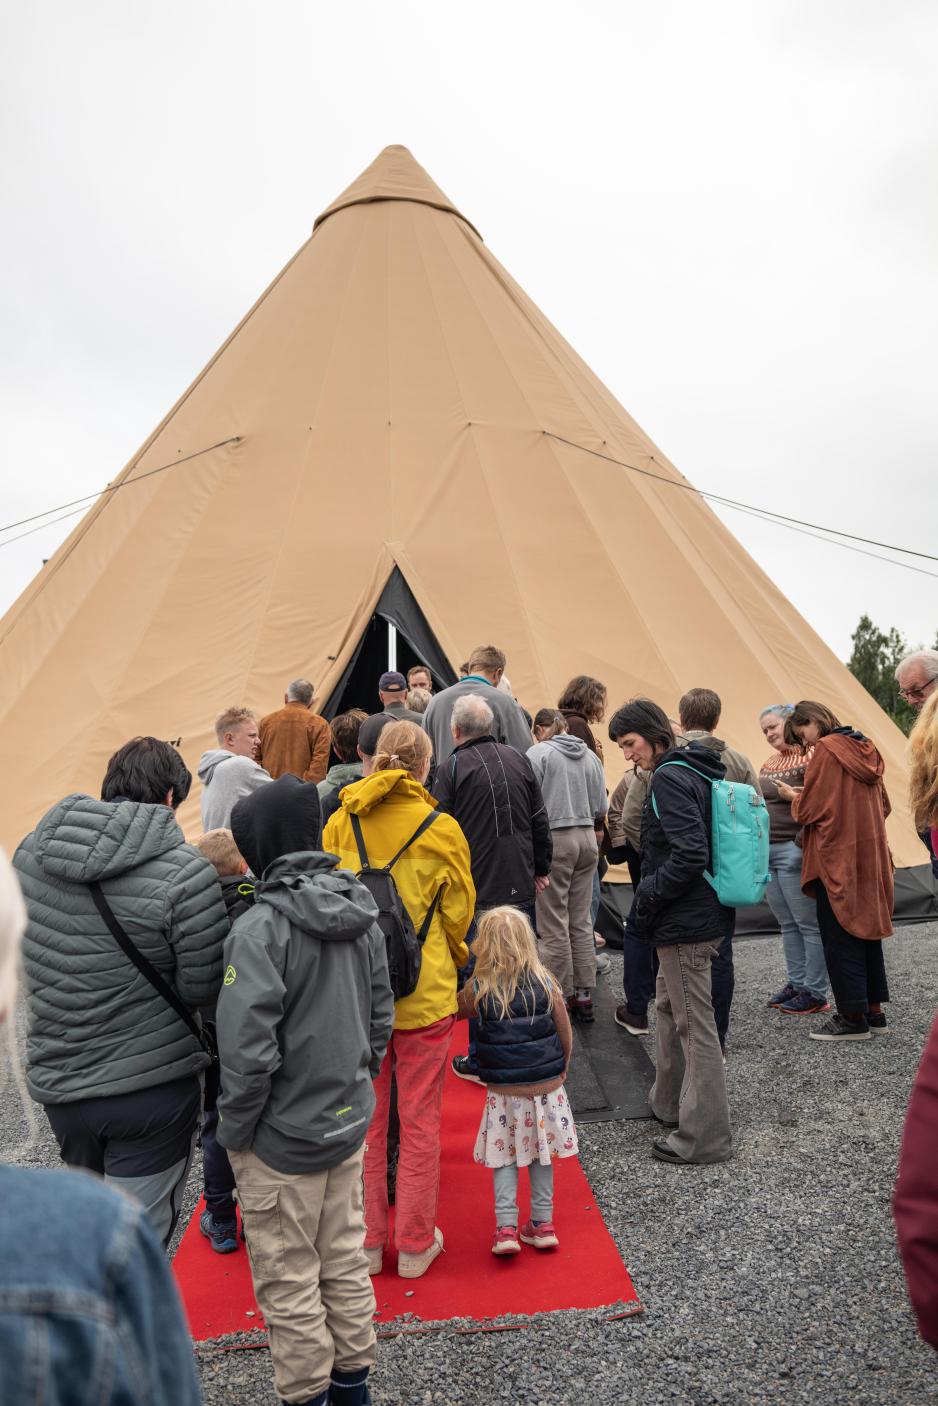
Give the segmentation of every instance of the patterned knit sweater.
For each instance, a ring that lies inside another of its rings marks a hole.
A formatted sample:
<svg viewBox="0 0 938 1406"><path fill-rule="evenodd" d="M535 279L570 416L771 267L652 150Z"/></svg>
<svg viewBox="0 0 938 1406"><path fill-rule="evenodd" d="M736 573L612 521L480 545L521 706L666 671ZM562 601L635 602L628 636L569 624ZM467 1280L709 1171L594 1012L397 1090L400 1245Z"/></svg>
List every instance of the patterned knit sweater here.
<svg viewBox="0 0 938 1406"><path fill-rule="evenodd" d="M801 828L791 815L791 806L778 795L777 785L779 781L793 787L803 787L805 770L813 753L812 747L806 754L797 749L781 752L773 751L772 755L762 764L759 774L760 783L770 818L770 841L774 843L795 840Z"/></svg>

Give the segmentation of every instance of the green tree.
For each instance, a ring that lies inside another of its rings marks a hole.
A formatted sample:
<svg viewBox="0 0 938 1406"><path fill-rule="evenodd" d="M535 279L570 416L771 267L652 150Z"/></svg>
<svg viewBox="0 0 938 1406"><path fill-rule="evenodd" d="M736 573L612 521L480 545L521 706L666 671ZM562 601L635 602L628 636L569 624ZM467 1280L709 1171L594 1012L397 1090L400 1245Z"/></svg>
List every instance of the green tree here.
<svg viewBox="0 0 938 1406"><path fill-rule="evenodd" d="M906 640L894 626L885 633L875 625L868 615L863 614L852 637L853 650L847 667L879 705L907 735L917 714L898 694L894 673L899 661L909 650Z"/></svg>

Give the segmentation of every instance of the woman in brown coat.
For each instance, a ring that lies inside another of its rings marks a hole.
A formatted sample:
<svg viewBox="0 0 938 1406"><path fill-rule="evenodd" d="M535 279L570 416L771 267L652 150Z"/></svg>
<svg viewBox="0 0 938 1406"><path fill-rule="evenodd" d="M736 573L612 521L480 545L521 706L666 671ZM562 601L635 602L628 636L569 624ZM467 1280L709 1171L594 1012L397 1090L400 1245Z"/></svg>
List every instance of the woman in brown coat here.
<svg viewBox="0 0 938 1406"><path fill-rule="evenodd" d="M793 818L802 826L802 889L816 898L818 923L837 1009L809 1038L828 1041L868 1040L872 1033L886 1034L888 1026L881 1006L889 997L881 940L892 933L893 869L884 823L891 807L883 784L884 763L875 745L858 731L842 726L830 710L817 702L801 701L786 722L786 740L815 749L800 789L778 783L778 796L791 801Z"/></svg>

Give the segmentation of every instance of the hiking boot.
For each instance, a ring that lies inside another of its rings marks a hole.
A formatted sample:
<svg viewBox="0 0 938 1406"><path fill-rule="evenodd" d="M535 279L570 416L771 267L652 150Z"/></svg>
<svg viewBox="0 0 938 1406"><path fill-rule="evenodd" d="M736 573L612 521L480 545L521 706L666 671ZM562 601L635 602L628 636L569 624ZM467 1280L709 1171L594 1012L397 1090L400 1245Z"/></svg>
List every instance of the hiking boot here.
<svg viewBox="0 0 938 1406"><path fill-rule="evenodd" d="M439 1228L435 1226L434 1239L430 1246L422 1252L416 1253L400 1251L398 1257L398 1277L413 1278L421 1277L443 1250L444 1246L443 1235Z"/></svg>
<svg viewBox="0 0 938 1406"><path fill-rule="evenodd" d="M596 971L600 974L608 974L612 968L611 958L604 952L597 952L596 959Z"/></svg>
<svg viewBox="0 0 938 1406"><path fill-rule="evenodd" d="M534 1246L538 1250L552 1249L559 1246L559 1240L552 1222L548 1221L536 1222L529 1219L522 1228L520 1238L523 1243Z"/></svg>
<svg viewBox="0 0 938 1406"><path fill-rule="evenodd" d="M452 1059L451 1066L453 1071L459 1078L479 1084L483 1082L472 1064L468 1055L457 1056Z"/></svg>
<svg viewBox="0 0 938 1406"><path fill-rule="evenodd" d="M866 1018L871 1034L878 1036L888 1035L890 1032L886 1016L884 1012L868 1012Z"/></svg>
<svg viewBox="0 0 938 1406"><path fill-rule="evenodd" d="M792 999L799 994L798 989L792 983L788 982L782 989L769 999L767 1006L771 1008L777 1008L782 1006L788 1001Z"/></svg>
<svg viewBox="0 0 938 1406"><path fill-rule="evenodd" d="M492 1246L492 1253L497 1256L504 1256L517 1254L521 1252L521 1245L518 1238L517 1225L503 1225L497 1227Z"/></svg>
<svg viewBox="0 0 938 1406"><path fill-rule="evenodd" d="M212 1248L216 1253L225 1254L234 1252L238 1247L238 1233L236 1220L228 1221L216 1221L210 1210L205 1210L200 1217L199 1225L201 1233L209 1240Z"/></svg>
<svg viewBox="0 0 938 1406"><path fill-rule="evenodd" d="M810 1039L832 1042L864 1041L871 1039L871 1030L865 1017L858 1020L849 1020L836 1011L831 1017L808 1035Z"/></svg>
<svg viewBox="0 0 938 1406"><path fill-rule="evenodd" d="M634 1036L647 1035L649 1030L647 1015L641 1016L630 1009L626 1003L615 1007L614 1021Z"/></svg>
<svg viewBox="0 0 938 1406"><path fill-rule="evenodd" d="M594 1021L594 1010L592 998L571 996L567 1003L571 1018L582 1023L590 1023Z"/></svg>
<svg viewBox="0 0 938 1406"><path fill-rule="evenodd" d="M826 998L814 996L811 992L805 989L797 992L797 994L778 1008L782 1013L799 1015L806 1014L828 1013L831 1008Z"/></svg>

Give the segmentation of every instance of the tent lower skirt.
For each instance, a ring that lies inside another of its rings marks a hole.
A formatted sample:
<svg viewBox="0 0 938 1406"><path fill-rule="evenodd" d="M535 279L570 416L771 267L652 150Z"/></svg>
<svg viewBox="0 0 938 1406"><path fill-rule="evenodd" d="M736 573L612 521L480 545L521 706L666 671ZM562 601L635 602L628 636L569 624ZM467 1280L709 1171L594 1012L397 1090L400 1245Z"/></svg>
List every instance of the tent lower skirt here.
<svg viewBox="0 0 938 1406"><path fill-rule="evenodd" d="M897 926L928 922L938 920L938 895L930 864L921 865L897 870L895 876L894 918ZM602 896L597 928L612 948L622 949L622 926L631 904L632 888L629 883L606 883L601 884ZM738 910L735 934L737 939L773 936L779 933L778 925L767 903Z"/></svg>

